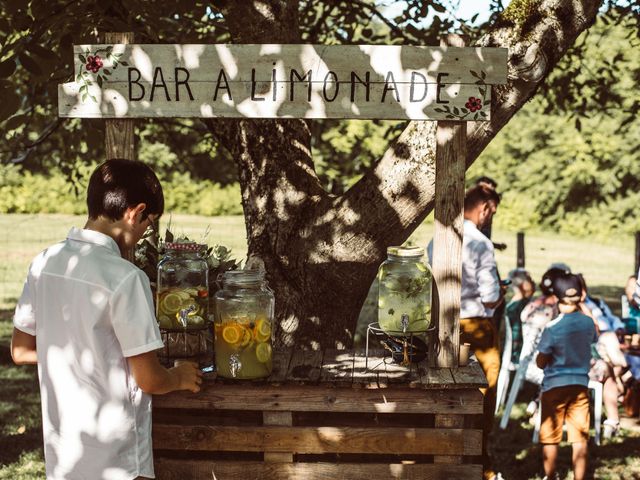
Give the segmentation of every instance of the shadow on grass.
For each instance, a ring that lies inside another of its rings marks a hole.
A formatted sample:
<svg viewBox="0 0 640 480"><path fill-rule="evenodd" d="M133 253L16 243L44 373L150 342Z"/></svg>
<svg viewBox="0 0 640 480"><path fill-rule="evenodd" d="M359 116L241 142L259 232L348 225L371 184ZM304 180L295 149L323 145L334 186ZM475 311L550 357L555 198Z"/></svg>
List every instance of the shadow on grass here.
<svg viewBox="0 0 640 480"><path fill-rule="evenodd" d="M37 452L37 458L43 459L42 444L43 446L39 387L36 366L17 366L13 364L10 353L11 319L14 311L4 309L0 311L0 323L2 327L0 337L0 381L2 385L0 392L0 469L19 462L22 455L31 452Z"/></svg>

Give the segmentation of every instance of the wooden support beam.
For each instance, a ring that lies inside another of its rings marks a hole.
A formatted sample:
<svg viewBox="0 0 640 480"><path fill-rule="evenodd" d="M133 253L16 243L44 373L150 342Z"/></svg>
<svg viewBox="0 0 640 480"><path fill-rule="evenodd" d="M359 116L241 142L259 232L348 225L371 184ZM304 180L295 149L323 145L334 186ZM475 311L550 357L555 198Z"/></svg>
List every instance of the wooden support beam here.
<svg viewBox="0 0 640 480"><path fill-rule="evenodd" d="M433 247L433 271L438 293L438 334L440 346L437 361L438 367L457 367L459 362L459 343L461 288L461 274L463 227L463 212L466 151L466 122L438 121L437 133L435 196L435 227ZM460 36L450 35L442 43L451 46L464 46Z"/></svg>
<svg viewBox="0 0 640 480"><path fill-rule="evenodd" d="M134 119L118 119L116 120L106 120L105 139L105 152L107 160L116 158L120 158L134 160L136 156L134 125ZM105 34L105 43L110 44L126 44L133 43L135 35L131 32L109 32Z"/></svg>

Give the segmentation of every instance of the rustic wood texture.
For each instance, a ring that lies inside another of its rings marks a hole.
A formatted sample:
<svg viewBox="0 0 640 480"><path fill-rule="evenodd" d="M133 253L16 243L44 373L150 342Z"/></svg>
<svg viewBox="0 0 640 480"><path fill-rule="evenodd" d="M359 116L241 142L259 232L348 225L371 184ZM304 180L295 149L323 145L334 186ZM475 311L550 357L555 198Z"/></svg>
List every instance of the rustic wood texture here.
<svg viewBox="0 0 640 480"><path fill-rule="evenodd" d="M208 409L214 411L218 410L263 411L290 411L376 413L409 413L424 414L447 413L476 414L482 413L482 396L477 390L477 385L466 390L458 390L451 388L434 389L406 388L371 388L355 389L348 387L339 388L323 385L284 385L276 386L228 385L206 381L201 392L197 394L178 392L154 397L154 409L175 408L186 410ZM479 386L486 385L478 382Z"/></svg>
<svg viewBox="0 0 640 480"><path fill-rule="evenodd" d="M378 463L312 463L274 464L255 462L245 462L182 460L169 459L160 457L155 459L156 480L197 480L214 478L218 480L339 480L387 480L391 479L414 480L468 480L481 478L483 468L479 465L469 465Z"/></svg>
<svg viewBox="0 0 640 480"><path fill-rule="evenodd" d="M292 426L293 422L292 417L292 413L289 411L263 411L263 424L267 425ZM264 456L264 462L293 462L293 453L287 452L273 452L265 451Z"/></svg>
<svg viewBox="0 0 640 480"><path fill-rule="evenodd" d="M456 367L458 363L459 347L462 245L463 233L463 212L466 145L466 124L458 122L439 122L437 137L435 196L435 223L433 247L433 271L439 297L438 302L439 335L440 349L438 356L438 366L443 367Z"/></svg>
<svg viewBox="0 0 640 480"><path fill-rule="evenodd" d="M168 117L285 118L374 118L432 120L458 119L488 121L490 117L491 90L486 85L507 83L506 50L465 48L397 46L243 45L108 45L76 45L74 82L59 86L59 115L63 117L98 118ZM104 64L96 72L87 68L87 57L98 55ZM479 108L469 106L472 98L477 100Z"/></svg>
<svg viewBox="0 0 640 480"><path fill-rule="evenodd" d="M314 383L319 381L321 376L323 354L323 350L294 350L290 362L287 377L287 382L295 382Z"/></svg>
<svg viewBox="0 0 640 480"><path fill-rule="evenodd" d="M457 367L459 362L459 344L461 284L463 225L464 182L466 167L466 122L438 122L436 135L435 176L435 205L434 209L435 223L433 244L432 267L438 294L438 333L440 348L436 364L441 367ZM442 44L463 46L462 38L451 35Z"/></svg>
<svg viewBox="0 0 640 480"><path fill-rule="evenodd" d="M157 425L153 427L154 444L162 446L162 450L197 451L206 451L291 452L305 454L346 453L389 454L477 455L481 454L482 434L481 430L464 429L397 428L313 427L291 427L273 426L253 427Z"/></svg>
<svg viewBox="0 0 640 480"><path fill-rule="evenodd" d="M476 387L484 388L488 386L486 382L486 378L479 363L477 362L471 362L467 366L450 369L457 386L462 387L467 387L471 388ZM480 385L478 385L478 379L484 379L484 382Z"/></svg>
<svg viewBox="0 0 640 480"><path fill-rule="evenodd" d="M456 414L439 414L435 416L435 428L464 428L464 416ZM436 455L434 458L434 463L453 464L458 464L462 463L462 457L455 455Z"/></svg>
<svg viewBox="0 0 640 480"><path fill-rule="evenodd" d="M353 380L354 360L354 354L350 351L345 350L327 349L324 353L320 378L320 383L325 384L329 384L335 386L351 386Z"/></svg>
<svg viewBox="0 0 640 480"><path fill-rule="evenodd" d="M117 120L106 120L105 127L105 151L106 159L122 158L132 160L136 159L136 149L134 123L134 119L119 119ZM105 42L110 43L129 44L134 41L134 35L132 32L120 33L110 32L105 34ZM87 102L93 102L92 98L87 98ZM60 102L63 97L59 96ZM133 258L128 259L133 261Z"/></svg>

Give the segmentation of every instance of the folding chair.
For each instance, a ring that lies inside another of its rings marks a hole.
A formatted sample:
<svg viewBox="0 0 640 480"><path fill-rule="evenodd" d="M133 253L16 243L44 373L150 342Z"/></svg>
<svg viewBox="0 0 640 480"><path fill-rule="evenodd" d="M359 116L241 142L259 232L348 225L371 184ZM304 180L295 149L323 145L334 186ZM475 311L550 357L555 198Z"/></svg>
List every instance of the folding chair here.
<svg viewBox="0 0 640 480"><path fill-rule="evenodd" d="M494 414L495 415L505 402L509 386L511 373L517 369L518 364L511 361L513 345L512 328L509 320L506 314L504 318L505 332L505 336L500 370L497 382L496 403Z"/></svg>
<svg viewBox="0 0 640 480"><path fill-rule="evenodd" d="M588 386L589 390L593 392L594 410L594 425L595 433L594 437L596 445L600 446L601 434L602 401L603 395L603 384L597 381L590 380ZM538 407L535 414L535 424L532 442L537 444L539 441L539 433L541 422L541 412L540 403L538 403Z"/></svg>
<svg viewBox="0 0 640 480"><path fill-rule="evenodd" d="M533 372L533 364L531 367L532 372L527 375L530 368L530 364L535 355L542 331L542 329L532 328L527 331L523 329L523 347L521 352L520 359L513 381L509 390L507 401L500 423L500 428L504 430L507 426L510 414L519 392L525 379L528 379L539 385L541 382L541 375L536 376Z"/></svg>

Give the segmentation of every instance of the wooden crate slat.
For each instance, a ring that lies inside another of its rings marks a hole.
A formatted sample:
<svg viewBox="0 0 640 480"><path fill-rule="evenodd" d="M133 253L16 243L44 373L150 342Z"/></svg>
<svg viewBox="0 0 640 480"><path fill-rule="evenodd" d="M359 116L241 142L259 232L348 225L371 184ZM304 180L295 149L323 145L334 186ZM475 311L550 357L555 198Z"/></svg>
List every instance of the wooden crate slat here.
<svg viewBox="0 0 640 480"><path fill-rule="evenodd" d="M203 390L197 395L186 392L180 392L154 397L153 404L156 411L163 408L223 410L249 410L343 412L366 413L421 413L425 414L446 413L477 414L482 412L481 394L475 389L466 391L429 389L430 390L402 388L381 389L375 388L355 389L346 387L340 388L320 385L310 388L300 385L277 386L263 385L227 385L205 384Z"/></svg>
<svg viewBox="0 0 640 480"><path fill-rule="evenodd" d="M263 425L271 425L292 426L292 413L289 411L263 411ZM293 454L289 452L271 452L265 451L264 456L264 462L293 462Z"/></svg>
<svg viewBox="0 0 640 480"><path fill-rule="evenodd" d="M337 386L351 385L353 377L354 357L352 352L347 350L328 349L324 352L320 377L320 383L328 383Z"/></svg>
<svg viewBox="0 0 640 480"><path fill-rule="evenodd" d="M486 378L483 371L478 362L472 362L466 366L451 369L452 374L458 388L462 387L469 388L483 388L488 386Z"/></svg>
<svg viewBox="0 0 640 480"><path fill-rule="evenodd" d="M290 362L286 378L288 382L293 382L314 383L319 381L321 373L323 353L323 350L294 350Z"/></svg>
<svg viewBox="0 0 640 480"><path fill-rule="evenodd" d="M468 480L481 478L482 472L481 465L464 464L460 465L433 464L367 463L362 464L356 463L272 463L189 460L182 460L163 458L155 458L155 471L157 480L197 480L214 478L218 480L318 480L336 479L351 480L385 480L392 479L415 480Z"/></svg>
<svg viewBox="0 0 640 480"><path fill-rule="evenodd" d="M482 431L469 429L385 428L325 427L290 427L274 426L250 427L163 425L154 425L153 432L154 444L161 445L163 450L198 451L249 451L290 452L306 454L340 453L397 454L473 455L481 455Z"/></svg>

